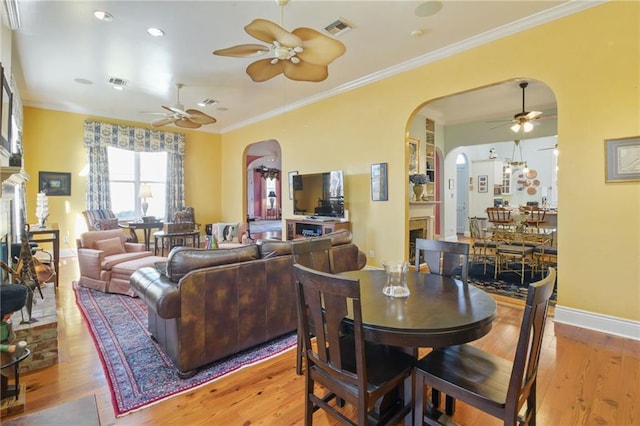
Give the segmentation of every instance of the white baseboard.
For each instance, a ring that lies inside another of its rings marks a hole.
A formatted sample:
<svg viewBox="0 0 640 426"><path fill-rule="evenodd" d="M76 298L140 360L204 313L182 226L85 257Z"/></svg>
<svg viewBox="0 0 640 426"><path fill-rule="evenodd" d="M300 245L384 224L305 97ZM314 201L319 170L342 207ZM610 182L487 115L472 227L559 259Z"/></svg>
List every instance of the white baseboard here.
<svg viewBox="0 0 640 426"><path fill-rule="evenodd" d="M556 322L592 330L636 340L640 340L640 322L625 319L561 306L555 306L554 321Z"/></svg>

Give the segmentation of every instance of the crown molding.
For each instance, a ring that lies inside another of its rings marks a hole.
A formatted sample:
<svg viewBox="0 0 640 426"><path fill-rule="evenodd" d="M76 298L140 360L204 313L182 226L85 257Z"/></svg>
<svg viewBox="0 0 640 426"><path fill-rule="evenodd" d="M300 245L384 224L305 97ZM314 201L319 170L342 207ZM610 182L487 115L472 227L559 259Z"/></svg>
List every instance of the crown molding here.
<svg viewBox="0 0 640 426"><path fill-rule="evenodd" d="M325 92L283 106L222 129L223 133L235 130L277 116L331 97L401 73L454 55L537 26L565 17L608 2L609 0L573 0L563 4L502 26L478 35L436 50L427 54L423 55L352 81Z"/></svg>

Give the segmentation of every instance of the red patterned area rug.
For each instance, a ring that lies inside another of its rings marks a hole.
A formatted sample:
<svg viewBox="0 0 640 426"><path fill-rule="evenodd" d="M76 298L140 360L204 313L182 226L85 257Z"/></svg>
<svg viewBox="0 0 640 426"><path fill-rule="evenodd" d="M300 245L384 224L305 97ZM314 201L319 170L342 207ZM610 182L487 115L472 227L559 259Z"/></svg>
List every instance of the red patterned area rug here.
<svg viewBox="0 0 640 426"><path fill-rule="evenodd" d="M203 369L189 379L180 379L177 374L177 370L164 352L151 338L147 330L147 316L146 303L139 299L117 294L107 294L80 286L74 281L73 286L77 303L87 323L100 356L111 391L114 410L116 417L124 415L209 383L225 375L268 359L294 347L297 339L294 332L216 362Z"/></svg>

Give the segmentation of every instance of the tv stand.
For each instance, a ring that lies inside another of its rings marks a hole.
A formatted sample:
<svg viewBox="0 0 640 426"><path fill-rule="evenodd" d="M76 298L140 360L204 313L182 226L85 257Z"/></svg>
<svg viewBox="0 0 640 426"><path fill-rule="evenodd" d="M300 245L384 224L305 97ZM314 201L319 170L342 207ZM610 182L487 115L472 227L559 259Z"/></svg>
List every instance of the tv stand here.
<svg viewBox="0 0 640 426"><path fill-rule="evenodd" d="M350 222L338 220L339 219L326 218L312 219L307 218L303 219L286 219L286 236L287 240L291 240L301 238L305 238L321 236L341 229L351 229Z"/></svg>

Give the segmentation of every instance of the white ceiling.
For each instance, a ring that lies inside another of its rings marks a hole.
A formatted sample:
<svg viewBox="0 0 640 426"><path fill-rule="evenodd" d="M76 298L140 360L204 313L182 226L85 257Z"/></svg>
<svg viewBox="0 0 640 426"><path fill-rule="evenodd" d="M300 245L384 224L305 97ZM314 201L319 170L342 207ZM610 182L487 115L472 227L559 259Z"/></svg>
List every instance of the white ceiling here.
<svg viewBox="0 0 640 426"><path fill-rule="evenodd" d="M340 17L356 27L338 38L346 45L347 53L329 66L329 78L319 83L290 81L281 75L262 83L254 83L245 72L245 67L255 60L216 56L211 51L239 44L260 43L245 32L243 27L257 17L280 23L280 10L275 1L32 1L18 0L22 26L13 33L13 71L24 105L147 123L159 116L150 114L162 112L161 105L173 105L176 99L175 83L184 83L180 101L188 108L197 108L217 118L218 122L199 129L208 132L223 132L280 112L437 59L456 52L584 9L599 3L590 1L388 1L320 1L292 0L284 10L284 27L290 30L303 26L321 30ZM459 123L483 115L480 119L510 117L521 109L521 91L515 82L458 102L452 97L440 104L438 113L446 117L446 123ZM555 107L555 99L546 86L533 83L527 90L527 110ZM124 91L113 90L108 82L109 76L128 80ZM98 9L109 11L115 19L109 23L96 20L92 13ZM145 32L150 25L163 29L166 36L154 39ZM219 104L199 108L196 103L205 98L217 99ZM425 34L416 38L411 32L421 29ZM78 78L93 84L77 83Z"/></svg>

